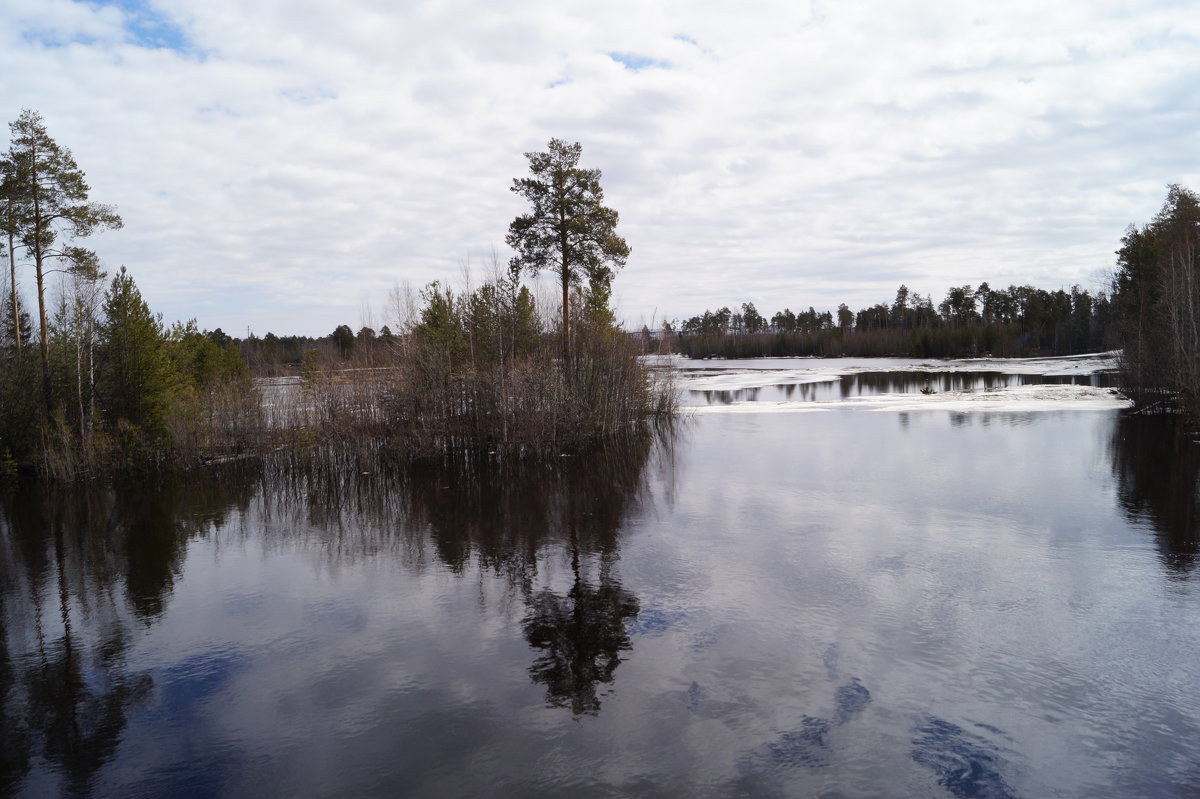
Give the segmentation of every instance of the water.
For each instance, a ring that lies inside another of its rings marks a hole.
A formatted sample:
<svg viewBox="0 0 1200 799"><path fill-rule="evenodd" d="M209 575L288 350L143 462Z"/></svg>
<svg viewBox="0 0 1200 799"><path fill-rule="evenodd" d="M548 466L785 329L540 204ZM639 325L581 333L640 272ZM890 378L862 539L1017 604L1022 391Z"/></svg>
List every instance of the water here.
<svg viewBox="0 0 1200 799"><path fill-rule="evenodd" d="M992 797L1190 796L1200 792L1200 659L1197 452L1151 420L1125 419L1113 410L1024 411L841 411L815 414L715 413L688 419L671 440L639 440L600 457L498 468L481 463L402 474L286 474L248 465L178 481L82 490L12 488L0 498L0 714L0 793L18 796L915 796Z"/></svg>

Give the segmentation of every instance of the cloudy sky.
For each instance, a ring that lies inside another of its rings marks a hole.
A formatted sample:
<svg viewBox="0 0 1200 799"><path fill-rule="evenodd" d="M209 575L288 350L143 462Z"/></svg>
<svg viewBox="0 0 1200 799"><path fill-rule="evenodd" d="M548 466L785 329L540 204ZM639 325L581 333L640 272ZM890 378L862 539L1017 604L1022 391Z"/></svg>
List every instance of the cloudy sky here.
<svg viewBox="0 0 1200 799"><path fill-rule="evenodd" d="M0 0L0 107L11 121L26 107L42 112L51 136L72 150L92 185L92 199L117 205L126 227L91 239L108 266L127 265L155 311L231 332L326 334L338 324L360 325L397 282L459 281L464 262L483 273L494 252L507 261L506 226L525 207L508 188L526 169L525 154L555 137L583 143L583 166L601 168L608 202L633 253L613 287L622 317L633 326L750 300L763 312L891 300L899 283L940 299L948 286L979 283L1100 288L1125 226L1153 216L1170 182L1200 189L1200 8L1185 2L800 2L625 1L303 0Z"/></svg>

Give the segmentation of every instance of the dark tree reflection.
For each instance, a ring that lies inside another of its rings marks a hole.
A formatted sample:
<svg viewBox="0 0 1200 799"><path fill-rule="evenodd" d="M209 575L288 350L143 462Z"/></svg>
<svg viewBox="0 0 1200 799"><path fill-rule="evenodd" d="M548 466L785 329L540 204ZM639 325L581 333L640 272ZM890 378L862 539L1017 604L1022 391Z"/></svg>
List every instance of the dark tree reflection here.
<svg viewBox="0 0 1200 799"><path fill-rule="evenodd" d="M20 709L20 690L17 684L17 675L10 658L7 630L0 630L0 796L14 795L29 769L30 748L24 713Z"/></svg>
<svg viewBox="0 0 1200 799"><path fill-rule="evenodd" d="M181 563L187 540L223 520L224 513L212 509L244 505L256 488L252 480L221 481L221 475L211 474L188 481L106 487L12 486L0 494L0 725L0 794L18 793L34 759L39 759L60 777L64 795L88 795L100 769L115 756L132 710L154 687L150 675L129 670L125 658L136 624L150 622L163 612Z"/></svg>
<svg viewBox="0 0 1200 799"><path fill-rule="evenodd" d="M460 572L473 556L480 566L508 575L520 590L528 611L522 627L527 641L539 655L530 669L531 679L545 685L548 703L582 715L600 711L599 686L612 683L622 652L631 648L626 625L639 614L639 600L622 587L616 576L621 525L643 494L645 469L654 441L648 433L585 455L560 458L555 464L531 463L486 468L460 463L458 472L441 467L430 470L411 486L412 518L426 523L440 556L450 568ZM554 557L569 559L572 574L569 588L539 584L539 558Z"/></svg>
<svg viewBox="0 0 1200 799"><path fill-rule="evenodd" d="M640 608L638 600L612 578L611 561L607 560L600 567L598 584L593 585L582 577L577 557L573 561L574 583L564 596L546 588L536 591L528 597L528 614L524 624L525 634L530 646L542 653L530 668L531 679L545 685L547 701L555 707L569 707L575 715L598 713L601 703L597 692L600 685L612 683L621 652L631 648L626 622L636 619Z"/></svg>
<svg viewBox="0 0 1200 799"><path fill-rule="evenodd" d="M538 656L530 672L534 682L545 684L549 703L585 714L599 711L598 686L611 683L623 651L631 648L625 625L638 614L639 602L617 580L620 530L632 510L644 499L647 467L653 457L670 483L673 429L643 430L599 448L555 458L497 459L479 452L400 467L375 462L369 466L326 459L268 462L264 482L269 530L307 530L323 557L335 563L373 557L385 551L421 571L433 558L458 575L488 571L502 578L527 609L521 631ZM550 579L562 571L547 566L554 561L570 565L570 585Z"/></svg>
<svg viewBox="0 0 1200 799"><path fill-rule="evenodd" d="M28 692L28 732L40 748L40 755L58 768L64 776L67 795L87 795L96 772L111 758L120 742L129 711L153 686L149 675L124 673L120 657L129 640L120 634L91 648L86 648L69 628L61 638L49 644L36 663L31 663L22 680Z"/></svg>
<svg viewBox="0 0 1200 799"><path fill-rule="evenodd" d="M1114 429L1110 450L1121 504L1130 520L1150 522L1155 531L1160 557L1170 570L1180 573L1187 573L1195 566L1200 550L1200 445L1183 436L1171 418L1122 417Z"/></svg>

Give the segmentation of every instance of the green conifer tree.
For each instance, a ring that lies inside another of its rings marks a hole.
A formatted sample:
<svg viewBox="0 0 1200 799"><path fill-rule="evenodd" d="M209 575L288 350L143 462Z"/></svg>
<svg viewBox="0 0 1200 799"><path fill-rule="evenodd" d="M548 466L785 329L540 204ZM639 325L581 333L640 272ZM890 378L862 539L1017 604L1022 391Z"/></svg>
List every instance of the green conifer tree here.
<svg viewBox="0 0 1200 799"><path fill-rule="evenodd" d="M137 427L153 437L162 433L172 394L178 380L167 353L161 319L152 314L124 266L112 281L105 298L100 336L101 369L98 383L103 415L111 427L123 423Z"/></svg>
<svg viewBox="0 0 1200 799"><path fill-rule="evenodd" d="M604 197L600 169L585 169L578 166L582 149L580 144L551 139L547 151L526 153L530 168L530 177L514 179L511 190L531 203L530 213L516 217L510 225L505 242L518 253L509 263L514 280L522 272L536 273L547 269L557 274L562 289L562 326L564 354L570 361L570 288L587 281L586 301L590 298L589 316L603 315L600 305L607 311L608 291L615 270L624 266L630 253L629 245L616 232L619 216L616 211L603 205Z"/></svg>

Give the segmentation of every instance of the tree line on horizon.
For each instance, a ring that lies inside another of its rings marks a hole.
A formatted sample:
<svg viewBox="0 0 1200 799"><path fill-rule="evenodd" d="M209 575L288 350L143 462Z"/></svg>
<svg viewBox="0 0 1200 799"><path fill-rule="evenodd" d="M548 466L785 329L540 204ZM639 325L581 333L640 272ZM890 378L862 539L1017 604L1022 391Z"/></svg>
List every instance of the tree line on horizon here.
<svg viewBox="0 0 1200 799"><path fill-rule="evenodd" d="M796 313L788 308L766 317L750 302L741 303L739 311L726 306L663 327L667 346L689 357L826 356L870 357L896 355L924 357L965 357L985 355L1008 357L1075 354L1113 349L1118 344L1115 312L1109 296L1104 291L1095 296L1078 286L1051 292L1026 285L993 290L986 281L975 288L970 285L951 287L939 303L900 284L892 303L881 302L855 312L843 302L836 311L809 310Z"/></svg>

